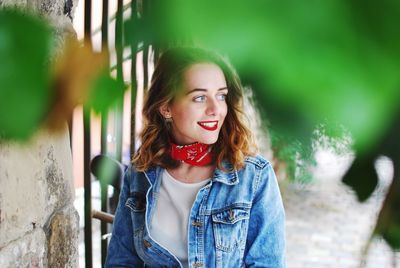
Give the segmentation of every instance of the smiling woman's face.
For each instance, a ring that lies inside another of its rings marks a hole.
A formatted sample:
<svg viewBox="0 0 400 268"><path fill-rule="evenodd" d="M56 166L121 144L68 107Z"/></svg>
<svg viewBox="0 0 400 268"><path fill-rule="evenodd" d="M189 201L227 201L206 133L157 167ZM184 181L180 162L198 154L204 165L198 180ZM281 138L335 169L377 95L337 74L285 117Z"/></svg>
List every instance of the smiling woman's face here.
<svg viewBox="0 0 400 268"><path fill-rule="evenodd" d="M214 144L218 139L219 133L226 116L228 107L227 108L226 98L228 91L226 81L222 70L216 65L212 63L201 63L192 65L184 72L183 77L181 94L175 98L172 104L160 107L160 112L165 118L172 117L172 133L175 143L180 145L189 144L196 142L207 144Z"/></svg>

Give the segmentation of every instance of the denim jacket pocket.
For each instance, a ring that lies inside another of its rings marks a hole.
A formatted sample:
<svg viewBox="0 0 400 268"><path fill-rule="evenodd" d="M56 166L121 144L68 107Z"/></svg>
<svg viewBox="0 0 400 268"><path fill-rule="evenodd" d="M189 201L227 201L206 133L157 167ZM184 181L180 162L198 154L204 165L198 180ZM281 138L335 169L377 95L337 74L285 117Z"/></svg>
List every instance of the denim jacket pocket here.
<svg viewBox="0 0 400 268"><path fill-rule="evenodd" d="M215 241L216 248L223 251L228 252L232 251L239 246L244 246L248 223L250 215L250 206L230 206L225 208L216 210L217 211L212 212L212 218Z"/></svg>
<svg viewBox="0 0 400 268"><path fill-rule="evenodd" d="M146 198L144 194L140 192L133 192L127 200L125 204L125 206L129 208L130 210L131 217L132 221L132 225L135 239L136 239L138 232L144 228L145 222L146 202Z"/></svg>
<svg viewBox="0 0 400 268"><path fill-rule="evenodd" d="M140 192L133 192L132 194L131 192L131 197L128 198L125 204L128 207L134 212L144 212L146 208L146 198L144 194Z"/></svg>

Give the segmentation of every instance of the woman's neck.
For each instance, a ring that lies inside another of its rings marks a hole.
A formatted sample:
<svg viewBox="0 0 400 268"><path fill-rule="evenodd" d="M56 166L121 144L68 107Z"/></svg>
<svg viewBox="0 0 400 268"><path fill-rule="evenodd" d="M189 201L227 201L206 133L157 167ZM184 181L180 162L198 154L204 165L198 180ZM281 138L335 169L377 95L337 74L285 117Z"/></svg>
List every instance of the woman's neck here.
<svg viewBox="0 0 400 268"><path fill-rule="evenodd" d="M215 169L215 165L201 166L194 166L183 162L184 163L181 163L179 167L171 169L168 169L168 172L176 179L182 182L187 183L195 183L203 181L212 177Z"/></svg>

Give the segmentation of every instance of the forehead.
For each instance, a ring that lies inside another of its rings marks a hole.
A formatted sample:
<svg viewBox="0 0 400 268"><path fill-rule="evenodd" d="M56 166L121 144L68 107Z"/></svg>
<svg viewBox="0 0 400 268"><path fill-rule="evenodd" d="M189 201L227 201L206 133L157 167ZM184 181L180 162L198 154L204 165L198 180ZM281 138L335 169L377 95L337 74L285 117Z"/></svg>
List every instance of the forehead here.
<svg viewBox="0 0 400 268"><path fill-rule="evenodd" d="M187 68L183 74L183 87L187 90L198 88L207 89L216 89L226 87L226 81L223 72L219 66L213 63L198 63L192 65Z"/></svg>

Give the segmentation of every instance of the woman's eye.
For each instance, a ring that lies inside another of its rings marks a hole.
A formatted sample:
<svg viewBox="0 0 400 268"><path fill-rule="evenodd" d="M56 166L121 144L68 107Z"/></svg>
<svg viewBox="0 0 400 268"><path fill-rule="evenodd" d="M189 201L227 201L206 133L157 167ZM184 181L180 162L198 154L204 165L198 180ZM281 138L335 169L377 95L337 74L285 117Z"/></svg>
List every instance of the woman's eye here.
<svg viewBox="0 0 400 268"><path fill-rule="evenodd" d="M218 96L217 94L217 99L223 101L225 101L227 96L227 94L219 94Z"/></svg>
<svg viewBox="0 0 400 268"><path fill-rule="evenodd" d="M205 96L201 95L203 96L198 96L193 99L195 103L196 102L204 102L205 100Z"/></svg>

